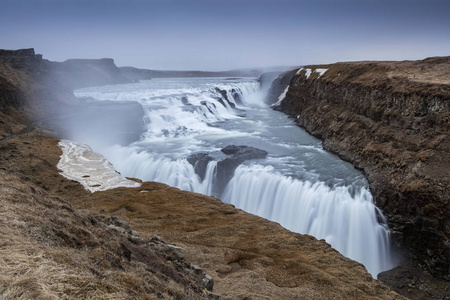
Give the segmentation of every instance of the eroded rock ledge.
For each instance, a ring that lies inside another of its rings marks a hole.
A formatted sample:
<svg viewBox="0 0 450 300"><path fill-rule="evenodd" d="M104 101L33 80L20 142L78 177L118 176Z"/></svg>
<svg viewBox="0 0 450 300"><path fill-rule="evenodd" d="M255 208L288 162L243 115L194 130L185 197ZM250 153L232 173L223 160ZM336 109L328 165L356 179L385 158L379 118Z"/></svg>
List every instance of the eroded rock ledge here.
<svg viewBox="0 0 450 300"><path fill-rule="evenodd" d="M424 267L436 276L448 279L450 264L450 219L449 198L450 142L448 137L450 109L450 57L436 57L421 61L389 62L358 62L316 66L304 66L291 80L287 94L278 109L296 119L298 125L323 140L325 148L339 154L342 158L351 162L366 173L377 204L387 216L396 243L404 249L407 256ZM322 75L317 69L326 70Z"/></svg>

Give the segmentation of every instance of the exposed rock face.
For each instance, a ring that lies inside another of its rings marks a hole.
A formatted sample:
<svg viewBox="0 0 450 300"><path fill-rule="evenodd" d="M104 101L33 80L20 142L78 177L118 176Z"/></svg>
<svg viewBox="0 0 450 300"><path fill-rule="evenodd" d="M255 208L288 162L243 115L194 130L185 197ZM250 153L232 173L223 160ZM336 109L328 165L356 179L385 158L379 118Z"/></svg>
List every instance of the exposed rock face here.
<svg viewBox="0 0 450 300"><path fill-rule="evenodd" d="M297 70L290 70L292 71L287 71L275 77L269 89L266 97L265 102L269 104L273 104L277 102L279 97L285 90L289 85L292 77L293 77L296 71ZM259 80L263 83L264 77L264 73ZM265 76L269 76L271 74L269 74Z"/></svg>
<svg viewBox="0 0 450 300"><path fill-rule="evenodd" d="M68 88L73 89L92 86L98 86L111 84L128 83L133 81L124 76L116 66L113 59L107 58L100 59L70 59L63 62L56 62L44 61L45 68L51 72L53 77L61 84Z"/></svg>
<svg viewBox="0 0 450 300"><path fill-rule="evenodd" d="M227 184L233 176L235 169L246 160L257 159L261 159L266 157L268 153L266 151L258 149L253 147L245 146L240 146L231 145L220 150L225 154L230 156L218 162L217 167L217 178L218 194L223 192Z"/></svg>
<svg viewBox="0 0 450 300"><path fill-rule="evenodd" d="M37 70L40 66L42 59L42 55L36 55L34 49L30 48L31 49L8 50L0 49L0 64L9 64L18 69L25 69L31 71Z"/></svg>
<svg viewBox="0 0 450 300"><path fill-rule="evenodd" d="M409 299L419 300L428 300L433 299L446 300L450 299L449 286L448 280L438 278L433 276L427 272L418 272L417 267L409 265L400 266L393 269L379 274L377 279L389 285L395 290Z"/></svg>
<svg viewBox="0 0 450 300"><path fill-rule="evenodd" d="M45 63L41 55L35 55L33 49L24 49L15 51L9 50L0 50L0 110L4 110L7 107L25 111L27 116L32 120L49 117L60 111L61 106L78 104L78 100L74 96L71 90L64 87L55 81L55 76L44 67Z"/></svg>
<svg viewBox="0 0 450 300"><path fill-rule="evenodd" d="M292 78L287 95L281 104L280 110L295 118L299 126L323 140L325 148L334 152L363 170L367 176L377 204L387 216L396 243L406 250L406 254L424 266L436 276L448 277L450 265L450 217L449 199L450 141L448 136L450 109L450 57L440 57L414 62L372 62L342 63L320 66L307 66ZM317 69L328 69L322 75Z"/></svg>
<svg viewBox="0 0 450 300"><path fill-rule="evenodd" d="M193 154L188 157L187 159L190 164L194 167L194 170L199 176L202 181L204 180L208 163L214 159L211 157L206 153L196 153L198 154Z"/></svg>
<svg viewBox="0 0 450 300"><path fill-rule="evenodd" d="M8 107L12 107L17 108L23 105L25 101L28 92L24 91L24 86L19 85L26 85L33 80L29 78L28 74L38 72L42 61L42 56L35 54L34 49L6 50L0 49L0 112Z"/></svg>
<svg viewBox="0 0 450 300"><path fill-rule="evenodd" d="M0 76L0 111L4 110L8 107L17 107L23 105L23 100L24 102L23 96L19 91L16 86L15 86L4 78Z"/></svg>
<svg viewBox="0 0 450 300"><path fill-rule="evenodd" d="M261 159L266 157L268 153L265 151L252 147L231 145L221 149L221 152L228 156L217 163L216 172L216 180L214 183L214 188L213 195L221 195L226 186L233 176L234 172L238 166L247 160L256 159ZM200 177L203 180L205 176L208 163L214 159L206 153L198 153L189 156L187 160L193 166L195 171Z"/></svg>

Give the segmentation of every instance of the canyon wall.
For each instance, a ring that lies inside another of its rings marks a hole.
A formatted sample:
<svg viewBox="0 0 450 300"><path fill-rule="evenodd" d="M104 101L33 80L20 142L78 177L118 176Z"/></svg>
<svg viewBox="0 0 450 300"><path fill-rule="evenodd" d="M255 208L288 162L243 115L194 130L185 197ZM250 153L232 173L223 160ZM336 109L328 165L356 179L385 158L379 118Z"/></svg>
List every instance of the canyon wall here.
<svg viewBox="0 0 450 300"><path fill-rule="evenodd" d="M103 58L101 59L70 59L63 62L57 62L45 61L42 67L49 70L55 78L62 85L73 90L74 89L92 86L97 86L132 82L132 80L124 76L111 58Z"/></svg>
<svg viewBox="0 0 450 300"><path fill-rule="evenodd" d="M295 118L297 124L322 140L325 148L335 153L364 171L368 179L377 204L387 217L394 241L404 252L406 259L420 265L436 276L448 279L450 264L450 219L449 196L450 142L448 138L450 110L450 57L437 57L418 61L390 62L357 62L310 66L299 69L292 78L285 98L276 108ZM272 97L272 103L278 101Z"/></svg>

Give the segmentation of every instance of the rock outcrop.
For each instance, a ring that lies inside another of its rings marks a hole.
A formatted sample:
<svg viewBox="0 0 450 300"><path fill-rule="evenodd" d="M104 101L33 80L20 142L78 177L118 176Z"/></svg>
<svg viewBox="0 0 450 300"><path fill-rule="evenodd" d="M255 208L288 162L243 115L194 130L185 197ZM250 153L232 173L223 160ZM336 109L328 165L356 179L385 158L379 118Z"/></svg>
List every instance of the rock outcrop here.
<svg viewBox="0 0 450 300"><path fill-rule="evenodd" d="M0 64L10 64L14 68L20 69L24 69L30 71L34 71L40 68L40 65L42 61L42 55L35 53L34 49L30 48L31 49L8 50L0 49Z"/></svg>
<svg viewBox="0 0 450 300"><path fill-rule="evenodd" d="M16 108L25 104L25 98L31 94L24 91L24 85L31 81L29 74L38 72L42 61L42 55L36 55L33 49L9 50L4 50L0 49L0 111L4 110L9 107L12 107Z"/></svg>
<svg viewBox="0 0 450 300"><path fill-rule="evenodd" d="M281 96L285 90L289 85L292 77L293 77L296 72L296 70L290 70L292 71L287 71L277 75L273 80L270 86L267 90L268 90L265 101L266 103L271 105L279 101L280 94ZM265 75L265 74L261 75L260 81L263 85L263 83ZM271 77L269 73L265 76Z"/></svg>
<svg viewBox="0 0 450 300"><path fill-rule="evenodd" d="M214 188L213 195L220 196L224 191L226 186L233 176L234 172L238 166L245 162L246 160L259 159L265 158L268 154L266 151L252 147L246 146L229 145L220 151L227 156L217 162L215 180L213 184ZM215 160L207 153L198 153L189 156L187 160L193 166L196 173L203 180L205 177L207 167L210 161Z"/></svg>
<svg viewBox="0 0 450 300"><path fill-rule="evenodd" d="M395 242L404 250L407 257L436 276L448 279L450 267L450 204L449 199L450 141L448 136L450 112L450 57L437 57L418 61L392 62L359 62L305 67L300 69L291 80L286 96L278 108L295 119L297 124L315 136L321 138L326 149L333 151L365 172L378 205L387 217Z"/></svg>
<svg viewBox="0 0 450 300"><path fill-rule="evenodd" d="M4 110L8 107L17 107L23 105L24 98L19 91L16 86L15 86L10 82L4 78L0 76L0 111Z"/></svg>
<svg viewBox="0 0 450 300"><path fill-rule="evenodd" d="M97 86L113 84L128 83L133 81L123 75L120 70L115 64L113 59L109 58L103 58L101 59L70 59L63 62L55 62L45 61L43 68L47 69L60 84L70 89L74 89L93 86Z"/></svg>

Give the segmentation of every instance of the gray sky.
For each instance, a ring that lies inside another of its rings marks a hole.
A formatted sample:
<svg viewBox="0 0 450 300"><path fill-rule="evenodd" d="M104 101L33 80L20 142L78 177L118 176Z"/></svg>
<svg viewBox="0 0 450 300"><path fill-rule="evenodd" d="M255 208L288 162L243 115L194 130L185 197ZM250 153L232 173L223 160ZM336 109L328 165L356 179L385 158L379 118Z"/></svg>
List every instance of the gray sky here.
<svg viewBox="0 0 450 300"><path fill-rule="evenodd" d="M262 66L291 65L356 60L390 60L421 59L426 57L450 55L450 0L271 0L98 0L0 0L0 49L33 48L49 60L62 61L71 58L114 58L118 66L131 66L154 69L201 70L223 70Z"/></svg>

